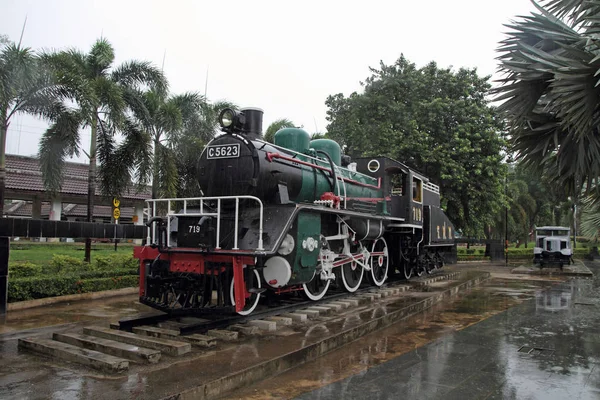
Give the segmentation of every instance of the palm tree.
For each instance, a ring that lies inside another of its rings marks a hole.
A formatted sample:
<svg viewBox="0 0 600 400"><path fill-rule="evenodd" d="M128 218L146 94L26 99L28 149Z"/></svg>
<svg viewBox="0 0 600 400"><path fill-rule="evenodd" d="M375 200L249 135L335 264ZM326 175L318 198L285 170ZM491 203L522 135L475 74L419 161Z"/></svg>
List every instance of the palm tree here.
<svg viewBox="0 0 600 400"><path fill-rule="evenodd" d="M129 183L122 178L128 176L131 165L142 157L147 141L142 130L127 117L127 110L141 108L140 90L149 86L158 93L166 93L168 84L162 72L148 62L136 61L128 61L116 67L112 66L115 56L113 47L106 39L102 38L95 42L90 51L86 54L74 49L46 54L41 57L56 70L58 81L68 87L77 106L58 116L44 134L39 146L39 155L45 186L51 190L56 190L61 185L63 168L66 157L78 154L80 147L80 128L89 128L91 135L89 152L82 151L89 157L87 215L88 222L92 221L97 179L99 179L101 191L107 195L116 195ZM125 134L125 141L120 148L115 137L117 133ZM85 260L89 262L90 239L86 239L86 249ZM99 160L101 169L96 168ZM131 153L126 155L124 149Z"/></svg>
<svg viewBox="0 0 600 400"><path fill-rule="evenodd" d="M169 97L154 90L149 90L141 95L143 107L134 109L134 114L139 122L150 135L152 139L152 191L152 198L165 197L175 197L177 192L178 179L176 158L173 151L173 145L182 129L197 119L205 102L204 98L197 93L191 92Z"/></svg>
<svg viewBox="0 0 600 400"><path fill-rule="evenodd" d="M176 161L178 180L178 186L177 191L178 197L196 197L202 195L197 179L198 175L197 165L199 156L202 152L205 146L219 131L218 116L221 111L226 108L237 108L236 105L228 101L219 101L212 103L204 101L198 113L193 114L193 118L185 119L182 129L177 132L176 137L172 139L171 146Z"/></svg>
<svg viewBox="0 0 600 400"><path fill-rule="evenodd" d="M600 175L600 88L598 77L600 70L600 43L597 38L600 31L600 4L596 1L570 0L544 0L545 8L534 3L538 11L506 26L513 30L499 47L500 71L505 74L499 85L493 92L498 95L496 100L504 102L498 108L506 114L511 130L512 148L524 163L541 171L566 187L568 194L577 195L584 183L588 189L600 187L593 184Z"/></svg>
<svg viewBox="0 0 600 400"><path fill-rule="evenodd" d="M295 126L293 122L289 119L283 118L284 119L279 119L270 124L266 131L264 136L264 140L270 143L274 142L275 133L281 129L286 128L290 128Z"/></svg>
<svg viewBox="0 0 600 400"><path fill-rule="evenodd" d="M596 198L587 195L582 201L582 205L580 217L581 221L581 234L592 238L597 241L600 236L600 201Z"/></svg>
<svg viewBox="0 0 600 400"><path fill-rule="evenodd" d="M21 112L46 119L53 119L66 110L61 101L69 96L64 87L56 83L52 74L40 61L31 49L10 42L4 37L0 37L0 165L0 216L3 216L5 181L5 153L7 133L12 118Z"/></svg>

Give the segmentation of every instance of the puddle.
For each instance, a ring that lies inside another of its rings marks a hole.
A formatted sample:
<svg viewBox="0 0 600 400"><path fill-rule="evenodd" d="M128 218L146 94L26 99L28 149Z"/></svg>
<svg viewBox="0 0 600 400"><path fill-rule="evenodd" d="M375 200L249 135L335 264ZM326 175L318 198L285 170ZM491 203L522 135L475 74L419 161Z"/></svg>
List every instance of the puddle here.
<svg viewBox="0 0 600 400"><path fill-rule="evenodd" d="M364 337L359 340L309 363L273 378L228 395L228 398L275 399L292 398L306 392L357 374L362 374L370 368L395 359L404 354L414 350L454 332L462 330L524 301L535 297L535 292L549 286L550 282L529 282L525 283L493 279L467 293L448 305L437 305L416 316L387 328ZM519 291L519 296L515 296L503 289Z"/></svg>

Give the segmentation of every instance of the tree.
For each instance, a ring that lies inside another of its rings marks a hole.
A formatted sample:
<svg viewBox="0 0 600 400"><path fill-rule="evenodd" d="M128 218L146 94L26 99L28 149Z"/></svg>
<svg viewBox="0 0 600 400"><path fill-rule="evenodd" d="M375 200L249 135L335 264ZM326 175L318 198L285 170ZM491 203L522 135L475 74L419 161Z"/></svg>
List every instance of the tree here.
<svg viewBox="0 0 600 400"><path fill-rule="evenodd" d="M597 241L600 236L600 202L596 197L588 196L582 200L582 205L580 217L581 219L581 234L593 238Z"/></svg>
<svg viewBox="0 0 600 400"><path fill-rule="evenodd" d="M534 3L538 11L506 26L512 30L498 48L501 72L505 73L494 92L497 101L504 102L498 107L505 115L511 134L510 144L517 158L551 178L569 194L578 196L584 182L588 191L595 189L598 193L598 185L594 184L600 175L600 89L597 76L600 72L599 44L597 38L600 31L600 4L596 1L566 0L544 0L545 8Z"/></svg>
<svg viewBox="0 0 600 400"><path fill-rule="evenodd" d="M493 222L503 202L505 165L501 164L503 144L500 134L502 127L485 98L490 86L486 78L480 78L475 70L463 69L453 73L450 69L441 69L433 62L420 69L402 56L392 65L380 64L380 69L371 68L372 75L363 83L364 93L353 93L346 97L340 93L327 98L328 136L337 141L346 148L346 153L352 156L362 155L367 156L384 155L405 163L422 172L441 187L443 206L457 228L470 235L482 235L489 224Z"/></svg>
<svg viewBox="0 0 600 400"><path fill-rule="evenodd" d="M204 101L199 111L192 118L185 121L182 128L178 132L172 143L172 147L175 157L177 169L178 181L178 185L177 189L178 197L197 197L202 195L201 189L198 183L198 159L205 146L219 131L218 116L221 111L226 108L237 108L236 104L226 101L219 101L212 103Z"/></svg>
<svg viewBox="0 0 600 400"><path fill-rule="evenodd" d="M153 90L149 90L140 95L142 102L133 110L137 120L143 128L152 138L150 145L153 149L147 149L146 154L152 158L143 160L140 166L147 171L151 171L152 193L152 198L167 197L175 197L177 193L178 181L177 160L173 151L174 141L178 139L178 135L182 129L196 119L205 102L203 97L197 93L191 92L168 97L163 93Z"/></svg>
<svg viewBox="0 0 600 400"><path fill-rule="evenodd" d="M286 128L291 128L295 126L293 122L289 119L283 118L284 119L279 119L270 124L265 132L264 136L264 140L270 143L274 142L275 133L281 129Z"/></svg>
<svg viewBox="0 0 600 400"><path fill-rule="evenodd" d="M143 152L147 145L147 140L140 129L127 116L127 109L139 109L142 101L140 97L141 89L148 86L160 93L167 92L167 82L161 71L148 62L136 61L128 61L116 67L112 66L115 56L113 47L106 39L102 38L94 43L89 53L85 54L75 49L44 54L42 59L56 71L58 81L68 88L77 106L58 115L44 134L39 146L39 155L45 186L50 190L55 190L61 185L64 162L67 157L80 154L80 128L89 128L91 133L89 152L83 152L89 157L87 215L88 221L92 221L95 195L98 177L101 190L105 195L117 195L129 184L128 177L132 166L143 158ZM118 132L126 136L121 148L115 139ZM87 238L85 260L89 262L91 241ZM99 160L100 168L96 168Z"/></svg>
<svg viewBox="0 0 600 400"><path fill-rule="evenodd" d="M22 47L9 42L6 37L2 36L0 42L0 216L3 216L5 181L6 174L5 167L5 154L7 133L12 117L18 114L23 113L46 119L53 119L65 110L62 102L68 95L64 87L55 82L53 74L41 63L39 58L30 48Z"/></svg>

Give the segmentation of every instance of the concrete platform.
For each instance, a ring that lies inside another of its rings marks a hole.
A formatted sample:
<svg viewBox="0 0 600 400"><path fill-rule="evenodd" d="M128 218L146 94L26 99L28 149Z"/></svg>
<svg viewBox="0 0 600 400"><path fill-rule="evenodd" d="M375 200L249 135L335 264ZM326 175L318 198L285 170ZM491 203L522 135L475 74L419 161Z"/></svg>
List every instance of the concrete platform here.
<svg viewBox="0 0 600 400"><path fill-rule="evenodd" d="M540 268L539 264L534 264L530 263L521 265L511 270L511 273L518 274L527 274L550 275L579 276L593 276L592 271L580 260L575 260L574 264L568 265L564 265L562 269L557 266L544 266L544 268Z"/></svg>
<svg viewBox="0 0 600 400"><path fill-rule="evenodd" d="M36 390L39 396L47 398L60 397L69 391L71 382L78 381L87 388L86 395L92 398L112 400L135 398L155 399L172 398L213 398L225 395L231 390L277 374L317 358L366 335L420 313L441 302L450 301L457 293L461 293L489 278L489 273L477 271L464 274L452 283L452 287L427 293L408 291L366 304L337 311L329 309L330 315L321 315L304 323L285 327L286 335L281 337L277 332L263 331L259 335L244 337L242 341L220 343L216 348L208 350L194 350L175 359L167 358L157 365L131 365L127 380L107 380L92 374L69 370L57 365L40 365L30 358L13 355L10 372L0 366L0 399L18 393L24 398L32 396L31 387L26 380L19 381L20 377L35 375L40 370L44 371L36 380ZM9 378L15 381L7 391L2 388ZM10 341L20 335L16 333L5 338ZM64 326L65 331L74 328L70 326ZM70 392L74 396L80 392ZM111 330L104 327L103 332Z"/></svg>
<svg viewBox="0 0 600 400"><path fill-rule="evenodd" d="M579 276L551 286L539 284L543 281L526 278L518 282L513 279L497 279L489 286L474 291L446 309L429 318L421 317L407 330L387 329L368 336L315 362L231 394L229 398L262 397L307 400L311 399L330 400L338 399L359 400L367 398L390 399L490 399L521 399L536 400L561 399L600 400L600 318L600 279L596 276L592 279ZM512 294L496 291L501 286L518 291L529 293L524 300L515 300ZM416 325L430 342L415 346L423 337L410 340ZM595 273L600 272L600 262L588 267ZM359 367L353 363L358 357L362 361ZM339 365L351 365L353 368L335 368ZM448 321L446 325L440 327L440 321ZM458 326L449 332L449 326ZM475 317L482 318L473 323Z"/></svg>

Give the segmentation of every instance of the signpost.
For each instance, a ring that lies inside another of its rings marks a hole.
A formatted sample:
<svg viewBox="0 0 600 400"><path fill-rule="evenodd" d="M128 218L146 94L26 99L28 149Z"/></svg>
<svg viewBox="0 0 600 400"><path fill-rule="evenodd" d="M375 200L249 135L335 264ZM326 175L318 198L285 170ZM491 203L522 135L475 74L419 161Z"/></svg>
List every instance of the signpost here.
<svg viewBox="0 0 600 400"><path fill-rule="evenodd" d="M114 207L113 210L113 217L115 221L115 224L117 224L121 214L120 209L120 199L119 199L115 197L112 202ZM115 251L117 251L117 248L118 240L115 236L114 241L115 247Z"/></svg>

